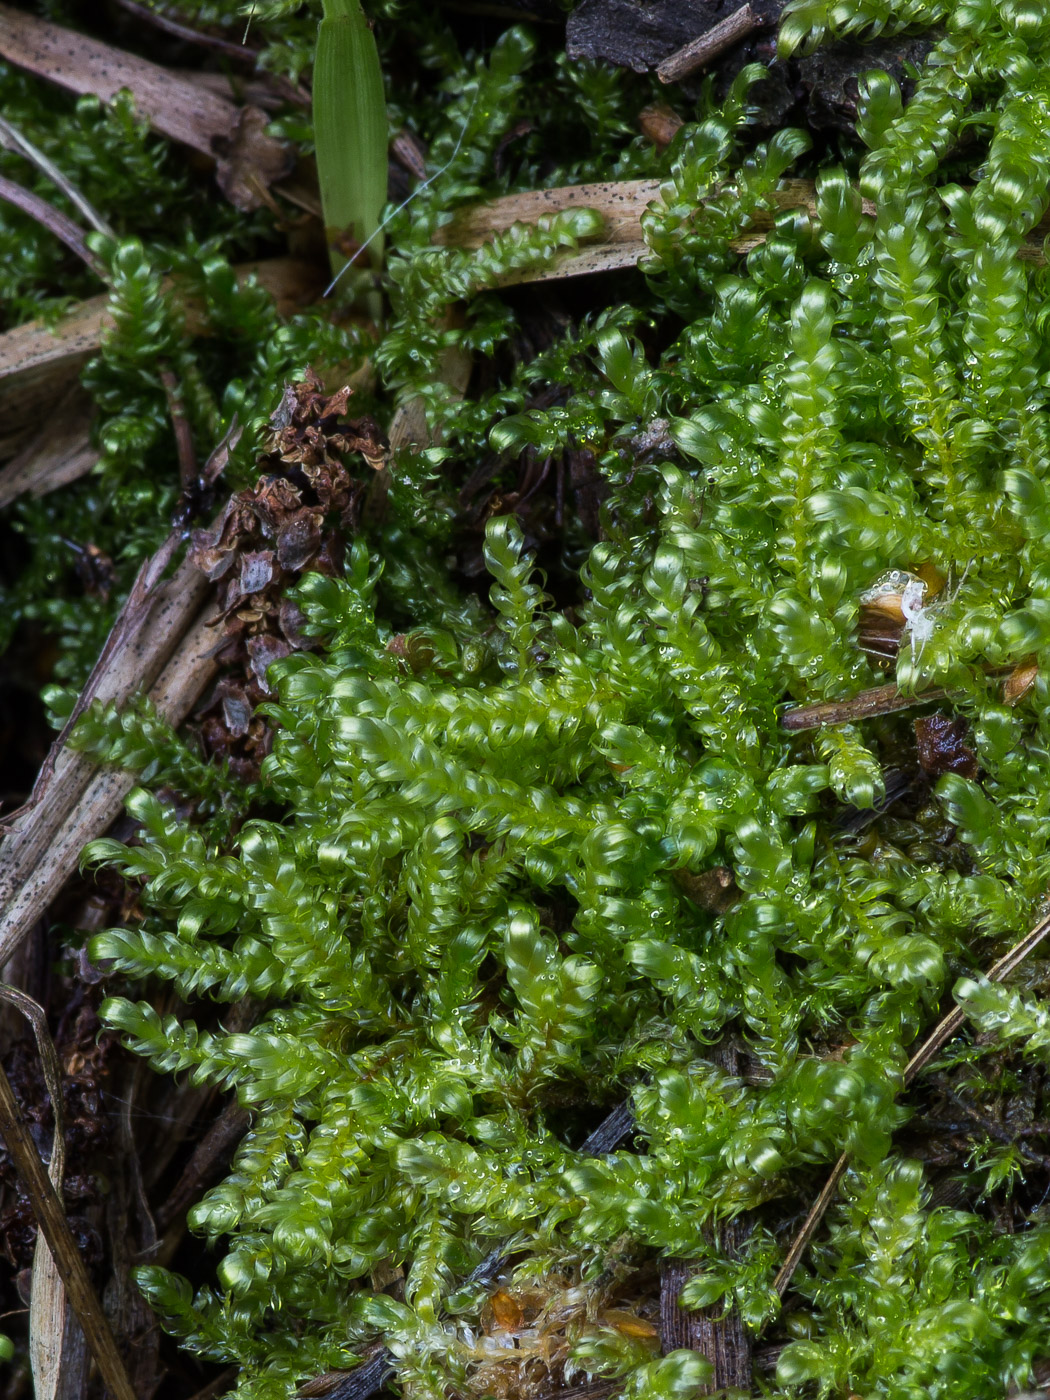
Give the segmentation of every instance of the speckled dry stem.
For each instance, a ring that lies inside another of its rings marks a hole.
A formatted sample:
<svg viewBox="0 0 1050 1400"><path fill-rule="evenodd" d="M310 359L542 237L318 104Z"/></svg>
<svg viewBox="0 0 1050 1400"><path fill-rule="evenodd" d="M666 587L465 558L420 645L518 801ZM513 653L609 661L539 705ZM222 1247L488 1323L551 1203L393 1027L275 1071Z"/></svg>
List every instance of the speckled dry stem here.
<svg viewBox="0 0 1050 1400"><path fill-rule="evenodd" d="M631 181L592 183L523 192L462 209L437 233L434 240L451 247L475 248L517 223L534 223L540 218L575 209L596 209L606 221L602 239L559 254L543 267L512 270L501 285L553 280L632 267L650 253L642 234L640 219L649 204L659 196L660 181L640 179ZM779 211L798 210L816 214L815 186L811 180L785 179L773 196ZM745 254L763 242L775 223L776 212L760 212L749 229L729 244L734 251ZM1050 228L1046 219L1031 234L1019 254L1024 261L1044 261L1043 240ZM865 213L874 214L875 206L868 199L862 203Z"/></svg>

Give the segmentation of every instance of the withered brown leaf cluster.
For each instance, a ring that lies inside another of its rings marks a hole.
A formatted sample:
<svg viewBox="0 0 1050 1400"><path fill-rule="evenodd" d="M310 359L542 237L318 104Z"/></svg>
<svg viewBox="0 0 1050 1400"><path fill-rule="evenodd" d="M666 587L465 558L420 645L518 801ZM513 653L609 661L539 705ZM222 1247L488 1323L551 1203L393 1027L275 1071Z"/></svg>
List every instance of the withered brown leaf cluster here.
<svg viewBox="0 0 1050 1400"><path fill-rule="evenodd" d="M272 696L265 677L269 664L311 644L301 633L302 614L285 594L305 571L341 574L345 540L355 532L368 476L385 465L387 449L377 424L370 416L343 422L351 392L348 386L328 395L317 375L310 370L302 381L287 385L264 438L259 463L263 471L255 486L232 496L212 526L194 532L189 556L210 580L220 583L218 623L224 626L224 640L218 658L228 666L205 709L202 736L209 751L228 760L237 776L250 781L269 749L270 735L264 720L253 713L259 703Z"/></svg>

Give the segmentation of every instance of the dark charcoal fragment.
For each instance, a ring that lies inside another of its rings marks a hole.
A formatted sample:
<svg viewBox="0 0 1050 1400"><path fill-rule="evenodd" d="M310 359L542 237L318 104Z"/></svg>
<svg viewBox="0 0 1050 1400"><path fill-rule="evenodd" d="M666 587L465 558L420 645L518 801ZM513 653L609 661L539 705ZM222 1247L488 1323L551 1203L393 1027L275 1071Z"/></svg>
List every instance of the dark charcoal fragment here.
<svg viewBox="0 0 1050 1400"><path fill-rule="evenodd" d="M925 38L894 38L861 44L845 41L825 46L810 56L798 61L799 79L808 96L808 119L813 128L834 129L853 135L858 115L859 77L874 69L887 71L901 87L906 99L910 94L909 67L921 67L932 48L932 42Z"/></svg>
<svg viewBox="0 0 1050 1400"><path fill-rule="evenodd" d="M700 37L739 8L743 0L727 0L726 4L711 0L653 0L649 3L637 3L633 0L584 0L568 19L566 31L566 48L569 58L602 60L643 73L652 69L678 49ZM752 11L763 24L775 24L783 7L783 0L750 0Z"/></svg>

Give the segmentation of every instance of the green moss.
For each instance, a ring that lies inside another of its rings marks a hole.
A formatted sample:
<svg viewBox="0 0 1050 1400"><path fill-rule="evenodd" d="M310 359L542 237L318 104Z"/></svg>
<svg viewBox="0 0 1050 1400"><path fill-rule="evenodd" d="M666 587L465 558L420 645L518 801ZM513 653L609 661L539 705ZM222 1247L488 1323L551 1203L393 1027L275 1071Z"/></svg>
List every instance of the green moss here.
<svg viewBox="0 0 1050 1400"><path fill-rule="evenodd" d="M394 113L412 112L443 174L388 227L389 320L375 345L313 311L280 328L263 295L234 288L219 230L194 224L170 242L128 227L108 256L119 327L87 376L102 411L99 477L78 496L133 523L128 569L149 544L149 505L175 495L157 356L194 386L190 416L206 443L238 412L249 423L232 476L250 479L259 427L289 377L310 362L378 365L378 408L422 393L444 446L395 463L388 515L356 540L344 579L306 578L297 596L322 646L276 665L275 744L259 790L236 790L142 711L122 717L93 711L79 733L90 750L187 788L201 801L193 824L144 789L131 798L142 844L96 843L90 854L144 883L145 923L93 939L117 979L170 981L186 1009L163 1017L130 985L106 1002L107 1021L158 1068L235 1089L254 1117L227 1179L195 1206L190 1223L217 1248L217 1285L199 1291L159 1268L139 1271L147 1296L188 1348L243 1368L239 1395L274 1398L384 1342L410 1396L482 1392L494 1386L483 1290L468 1275L493 1247L511 1250L522 1279L583 1288L565 1343L570 1370L615 1376L625 1395L698 1395L708 1372L690 1353L663 1358L601 1316L602 1289L659 1253L697 1261L685 1298L696 1308L728 1300L785 1346L767 1393L990 1399L1027 1382L1047 1329L1050 1232L1031 1201L1020 1233L1002 1233L982 1196L1019 1188L1018 1158L976 1142L964 1210L933 1205L923 1170L900 1146L912 1105L899 1092L909 1049L962 972L960 996L981 1029L1045 1055L1047 1008L1037 997L982 986L977 974L1035 918L1049 881L1050 743L1045 707L1049 658L1047 269L1019 256L1045 209L1050 168L1050 37L1034 10L1005 4L844 6L803 2L785 17L784 51L832 33L940 25L909 102L879 73L861 82L860 149L819 171L815 215L789 212L746 258L729 247L807 146L801 132L748 141L750 72L659 155L636 144L614 109L637 80L570 65L515 29L484 54L462 54L441 18L412 12L423 67L458 95L390 93ZM430 245L448 211L484 195L609 172L662 178L644 225L650 253L625 302L582 321L532 359L505 368L519 318L499 279L592 232L584 219L508 235L476 257ZM970 726L980 779L948 774L906 819L876 811L888 768L914 759L904 718L790 736L780 725L784 703L844 698L876 680L854 637L860 596L887 572L929 565L951 581L895 664L901 687L943 686ZM446 565L460 486L479 468L529 452L558 461L586 448L610 485L599 544L566 529L544 581L514 519L490 520L483 550L492 590L480 600ZM841 1197L780 1318L771 1284L796 1220L843 1149L854 1158ZM296 75L308 61L311 23L286 4L257 5L270 66ZM211 349L189 337L160 273L189 268L200 253ZM578 1151L586 1127L625 1096L634 1104L637 1143L595 1159ZM461 404L440 383L441 355L454 346L487 368L486 387ZM208 1004L252 996L263 1009L251 1031L206 1030ZM1041 679L1016 708L1003 703L1001 674L1034 654ZM713 1244L712 1223L746 1210L754 1227L739 1259ZM711 1047L730 1032L746 1042L750 1073L734 1078L713 1061ZM519 119L533 129L498 179L493 154ZM702 876L731 868L736 900L704 901ZM861 836L843 818L846 804L872 815ZM211 22L235 6L181 7Z"/></svg>

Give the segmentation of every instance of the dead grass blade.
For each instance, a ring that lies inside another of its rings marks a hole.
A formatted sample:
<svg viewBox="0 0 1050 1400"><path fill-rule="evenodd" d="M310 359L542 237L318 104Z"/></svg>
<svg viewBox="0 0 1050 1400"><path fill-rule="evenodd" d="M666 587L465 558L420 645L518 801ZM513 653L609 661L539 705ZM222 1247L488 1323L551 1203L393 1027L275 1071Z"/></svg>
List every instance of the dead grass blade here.
<svg viewBox="0 0 1050 1400"><path fill-rule="evenodd" d="M659 193L659 180L634 180L622 182L608 182L525 192L461 210L435 234L435 241L450 247L476 248L518 223L534 223L544 216L581 208L596 209L606 222L602 241L561 255L543 269L511 274L508 282L554 279L634 266L647 251L641 232L640 219L647 206Z"/></svg>
<svg viewBox="0 0 1050 1400"><path fill-rule="evenodd" d="M53 327L42 320L28 322L0 336L0 460L23 452L40 433L41 425L56 418L56 401L62 397L87 360L98 351L103 334L114 325L106 294L78 304ZM240 283L251 276L274 297L279 315L286 319L317 298L324 287L324 269L300 259L285 257L243 264L234 269ZM182 300L188 334L195 335L207 332L201 304L190 296ZM7 504L15 496L6 494L0 477L0 504ZM28 461L21 468L33 477ZM75 478L67 475L61 484Z"/></svg>
<svg viewBox="0 0 1050 1400"><path fill-rule="evenodd" d="M84 844L107 829L136 779L123 771L98 770L94 763L62 745L54 751L50 777L43 773L33 801L21 812L0 851L0 965L7 960L75 868ZM125 619L104 663L92 680L94 697L120 702L145 689L163 717L175 725L182 721L214 672L215 633L209 625L210 609L202 607L210 585L193 565L186 562L136 610L133 626ZM142 576L147 589L150 581L148 573Z"/></svg>
<svg viewBox="0 0 1050 1400"><path fill-rule="evenodd" d="M110 237L115 236L111 227L98 213L80 191L47 156L34 145L14 124L0 117L0 141L7 149L20 155L29 161L55 185L80 212L85 221L98 232Z"/></svg>
<svg viewBox="0 0 1050 1400"><path fill-rule="evenodd" d="M838 1188L849 1164L849 1154L844 1152L835 1165L828 1179L792 1243L774 1283L774 1289L782 1298L825 1213L837 1194ZM961 1028L965 1018L962 1010L956 1007L941 1020L909 1061L902 1076L904 1086L909 1085ZM1050 932L1050 916L1041 921L990 968L986 975L990 982L1001 982L1013 971L1040 945Z"/></svg>
<svg viewBox="0 0 1050 1400"><path fill-rule="evenodd" d="M435 242L454 247L475 248L518 223L535 223L540 217L579 208L597 209L606 224L601 240L561 254L546 267L511 273L506 283L550 280L635 266L649 251L641 232L641 216L659 193L660 181L641 179L621 182L606 182L525 192L461 210L435 236ZM810 180L785 180L773 196L778 210L758 212L751 228L732 243L734 250L745 253L762 242L773 225L776 211L801 208L815 214L815 187ZM868 213L874 208L866 203Z"/></svg>
<svg viewBox="0 0 1050 1400"><path fill-rule="evenodd" d="M238 106L155 64L79 33L0 4L0 55L10 62L77 94L91 93L109 102L125 87L132 93L138 111L156 131L215 160L217 181L225 194L239 209L251 210L268 202L268 188L292 173L295 153L264 131L268 119L258 109ZM289 186L283 193L302 206L304 191ZM307 191L307 205L313 213L318 206L317 194Z"/></svg>
<svg viewBox="0 0 1050 1400"><path fill-rule="evenodd" d="M108 103L125 87L133 93L139 113L156 131L213 158L215 137L226 138L236 121L234 105L197 90L155 63L122 52L102 42L4 5L0 5L0 52L6 60L77 94L93 94Z"/></svg>
<svg viewBox="0 0 1050 1400"><path fill-rule="evenodd" d="M90 442L90 427L94 412L92 399L76 382L54 407L52 414L45 419L39 433L0 472L0 510L25 493L39 497L70 483L89 472L99 459L99 454Z"/></svg>
<svg viewBox="0 0 1050 1400"><path fill-rule="evenodd" d="M143 562L99 656L70 714L40 769L27 809L37 806L45 796L57 761L74 726L89 705L97 698L110 698L103 693L113 685L114 662L119 666L126 656L132 658L132 673L139 674L135 663L144 646L143 628L162 578L182 542L182 529L173 529L155 554Z"/></svg>

